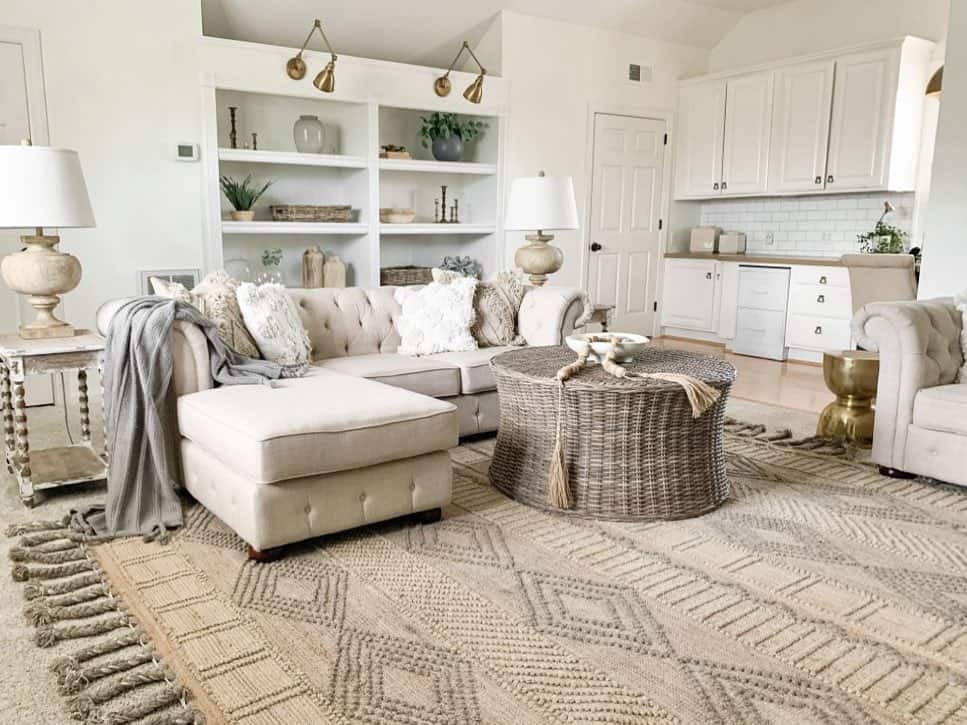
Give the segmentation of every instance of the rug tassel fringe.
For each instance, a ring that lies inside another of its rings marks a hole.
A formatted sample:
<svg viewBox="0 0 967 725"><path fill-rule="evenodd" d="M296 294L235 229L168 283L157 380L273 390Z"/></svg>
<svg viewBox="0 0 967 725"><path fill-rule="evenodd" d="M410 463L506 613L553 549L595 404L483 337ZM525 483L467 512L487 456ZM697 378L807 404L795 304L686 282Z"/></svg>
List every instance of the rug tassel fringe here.
<svg viewBox="0 0 967 725"><path fill-rule="evenodd" d="M82 668L66 668L58 678L61 691L71 695L77 694L88 685L94 681L150 663L155 660L155 653L151 650L146 648L141 651L125 657Z"/></svg>
<svg viewBox="0 0 967 725"><path fill-rule="evenodd" d="M551 461L551 467L549 476L548 493L550 504L560 509L569 509L572 505L569 488L567 466L561 436L558 435Z"/></svg>

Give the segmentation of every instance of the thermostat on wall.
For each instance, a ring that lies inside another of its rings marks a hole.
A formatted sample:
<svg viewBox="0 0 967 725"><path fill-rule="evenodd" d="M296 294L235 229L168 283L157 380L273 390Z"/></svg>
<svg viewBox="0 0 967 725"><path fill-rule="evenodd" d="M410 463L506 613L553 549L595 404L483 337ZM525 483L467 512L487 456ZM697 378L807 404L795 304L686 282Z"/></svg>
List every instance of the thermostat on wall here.
<svg viewBox="0 0 967 725"><path fill-rule="evenodd" d="M199 148L198 144L183 143L179 143L176 148L176 156L177 160L186 161L197 161L199 158Z"/></svg>

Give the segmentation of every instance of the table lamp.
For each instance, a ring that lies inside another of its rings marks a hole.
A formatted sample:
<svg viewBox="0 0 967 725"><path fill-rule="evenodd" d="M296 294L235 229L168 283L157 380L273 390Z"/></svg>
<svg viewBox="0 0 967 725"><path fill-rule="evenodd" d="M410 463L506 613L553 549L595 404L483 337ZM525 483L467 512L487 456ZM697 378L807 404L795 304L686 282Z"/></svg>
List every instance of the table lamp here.
<svg viewBox="0 0 967 725"><path fill-rule="evenodd" d="M515 252L515 264L528 274L531 281L536 287L545 284L549 275L559 270L563 263L563 254L560 249L549 244L554 238L547 230L579 229L578 215L571 177L547 177L542 170L537 177L523 177L512 181L504 229L520 231L537 230L524 238L529 242Z"/></svg>
<svg viewBox="0 0 967 725"><path fill-rule="evenodd" d="M72 255L56 250L60 236L44 235L44 228L93 227L95 223L78 155L75 151L41 146L32 146L25 141L21 146L0 145L0 228L35 228L36 234L21 236L25 249L3 257L0 267L3 279L11 289L26 296L37 312L35 321L18 326L18 334L26 339L70 337L74 334L74 327L54 316L53 311L59 302L59 296L73 290L81 280L82 270L79 260Z"/></svg>

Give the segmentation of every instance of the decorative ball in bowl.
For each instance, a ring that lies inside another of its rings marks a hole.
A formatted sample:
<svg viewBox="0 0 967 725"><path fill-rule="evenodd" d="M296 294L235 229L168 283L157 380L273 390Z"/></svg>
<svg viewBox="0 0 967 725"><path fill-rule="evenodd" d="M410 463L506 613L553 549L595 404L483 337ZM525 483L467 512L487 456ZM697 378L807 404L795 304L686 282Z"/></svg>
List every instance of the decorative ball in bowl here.
<svg viewBox="0 0 967 725"><path fill-rule="evenodd" d="M416 216L414 209L400 208L380 208L380 220L382 223L397 224L407 224L413 222Z"/></svg>
<svg viewBox="0 0 967 725"><path fill-rule="evenodd" d="M635 354L645 349L650 341L649 337L632 333L609 332L605 333L574 334L567 336L566 343L572 350L580 354L585 347L590 346L589 361L599 362L603 359L614 349L616 362L624 362L632 359Z"/></svg>

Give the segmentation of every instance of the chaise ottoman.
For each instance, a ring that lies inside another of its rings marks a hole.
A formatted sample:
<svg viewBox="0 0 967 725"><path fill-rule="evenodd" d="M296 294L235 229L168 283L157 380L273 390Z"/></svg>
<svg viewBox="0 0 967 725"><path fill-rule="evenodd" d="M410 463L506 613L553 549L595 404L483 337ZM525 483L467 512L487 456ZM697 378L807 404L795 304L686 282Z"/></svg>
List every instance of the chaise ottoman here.
<svg viewBox="0 0 967 725"><path fill-rule="evenodd" d="M186 490L250 544L250 558L260 559L267 549L412 513L427 512L431 521L451 498L452 472L447 450L458 443L457 409L451 403L355 376L316 368L303 378L276 381L273 385L224 386L179 396L177 402L183 477Z"/></svg>

